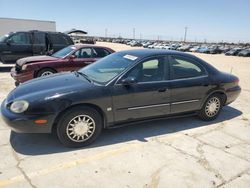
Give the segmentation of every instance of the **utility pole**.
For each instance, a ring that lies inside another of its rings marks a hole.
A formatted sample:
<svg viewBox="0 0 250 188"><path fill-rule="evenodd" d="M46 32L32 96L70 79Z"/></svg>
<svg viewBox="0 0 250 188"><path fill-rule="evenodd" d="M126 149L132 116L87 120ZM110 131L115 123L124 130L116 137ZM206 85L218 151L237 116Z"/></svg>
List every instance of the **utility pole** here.
<svg viewBox="0 0 250 188"><path fill-rule="evenodd" d="M184 44L186 41L186 39L188 27L185 27L184 40Z"/></svg>
<svg viewBox="0 0 250 188"><path fill-rule="evenodd" d="M107 27L105 30L105 38L107 38L108 32Z"/></svg>
<svg viewBox="0 0 250 188"><path fill-rule="evenodd" d="M133 28L133 39L135 39L135 28Z"/></svg>
<svg viewBox="0 0 250 188"><path fill-rule="evenodd" d="M142 38L142 34L140 32L140 41Z"/></svg>

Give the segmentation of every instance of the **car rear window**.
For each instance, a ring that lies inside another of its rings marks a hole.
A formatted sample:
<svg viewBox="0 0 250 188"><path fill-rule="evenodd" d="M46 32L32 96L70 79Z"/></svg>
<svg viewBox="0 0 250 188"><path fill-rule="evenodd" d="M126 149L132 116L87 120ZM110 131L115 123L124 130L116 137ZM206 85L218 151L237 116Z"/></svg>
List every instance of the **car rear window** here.
<svg viewBox="0 0 250 188"><path fill-rule="evenodd" d="M67 36L60 34L50 34L50 37L53 44L68 45L72 44L69 42L71 41L69 41Z"/></svg>

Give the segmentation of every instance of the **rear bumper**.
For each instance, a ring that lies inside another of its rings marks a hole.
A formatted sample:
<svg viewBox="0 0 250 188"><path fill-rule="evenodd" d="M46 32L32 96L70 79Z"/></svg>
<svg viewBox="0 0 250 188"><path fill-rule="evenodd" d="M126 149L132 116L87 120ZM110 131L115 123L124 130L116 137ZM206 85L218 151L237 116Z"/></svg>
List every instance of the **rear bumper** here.
<svg viewBox="0 0 250 188"><path fill-rule="evenodd" d="M20 133L49 133L52 131L52 127L54 120L54 115L32 115L16 114L11 112L5 105L5 101L4 101L1 106L1 116L4 121L8 127L15 132ZM48 120L48 123L40 125L34 123L35 119L36 121L38 119L44 119Z"/></svg>
<svg viewBox="0 0 250 188"><path fill-rule="evenodd" d="M33 79L34 72L32 71L30 71L19 73L16 72L15 67L12 68L10 73L12 78L18 83L22 83L29 80Z"/></svg>
<svg viewBox="0 0 250 188"><path fill-rule="evenodd" d="M224 104L226 105L231 103L236 100L241 92L241 88L240 86L236 86L236 87L231 88L226 91L227 99L226 103Z"/></svg>

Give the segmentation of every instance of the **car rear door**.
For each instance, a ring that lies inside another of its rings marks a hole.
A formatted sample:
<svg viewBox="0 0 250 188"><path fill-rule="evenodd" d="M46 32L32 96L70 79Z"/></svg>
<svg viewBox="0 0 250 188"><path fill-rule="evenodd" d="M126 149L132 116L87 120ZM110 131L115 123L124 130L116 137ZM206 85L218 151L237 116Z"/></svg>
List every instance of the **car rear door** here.
<svg viewBox="0 0 250 188"><path fill-rule="evenodd" d="M7 40L7 42L2 52L2 58L5 63L15 63L17 59L23 58L24 57L31 56L33 55L32 51L31 38L30 33L26 32L17 32L10 36Z"/></svg>
<svg viewBox="0 0 250 188"><path fill-rule="evenodd" d="M171 102L171 114L199 110L202 104L202 100L206 96L207 92L213 87L208 83L210 83L208 74L204 67L200 63L193 59L181 56L182 55L173 55L169 57L170 71L170 76L171 82L170 80Z"/></svg>
<svg viewBox="0 0 250 188"><path fill-rule="evenodd" d="M45 55L47 51L46 42L46 33L44 32L33 32L31 33L32 39L32 43L33 55Z"/></svg>
<svg viewBox="0 0 250 188"><path fill-rule="evenodd" d="M99 60L99 59L111 54L111 52L104 48L98 47L94 47L92 48L93 50L93 58L95 58L95 60Z"/></svg>
<svg viewBox="0 0 250 188"><path fill-rule="evenodd" d="M165 80L165 77L168 73L168 69L167 58L163 57L156 57L145 60L137 65L120 79L114 86L112 92L114 117L116 122L128 121L132 120L148 118L165 115L170 113L170 99L169 84L168 80ZM129 77L133 77L137 80L135 84L129 85L127 86L122 84L122 80Z"/></svg>

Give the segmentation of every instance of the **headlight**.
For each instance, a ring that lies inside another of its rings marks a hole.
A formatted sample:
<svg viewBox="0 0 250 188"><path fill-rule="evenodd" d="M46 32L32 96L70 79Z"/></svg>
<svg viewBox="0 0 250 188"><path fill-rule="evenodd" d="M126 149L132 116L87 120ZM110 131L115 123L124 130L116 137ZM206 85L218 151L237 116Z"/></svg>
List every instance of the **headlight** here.
<svg viewBox="0 0 250 188"><path fill-rule="evenodd" d="M20 101L15 101L11 104L10 109L12 112L17 113L21 113L27 110L27 109L29 105L29 104L28 102L23 100L18 100Z"/></svg>
<svg viewBox="0 0 250 188"><path fill-rule="evenodd" d="M22 70L24 70L28 67L27 66L25 63L22 67Z"/></svg>

